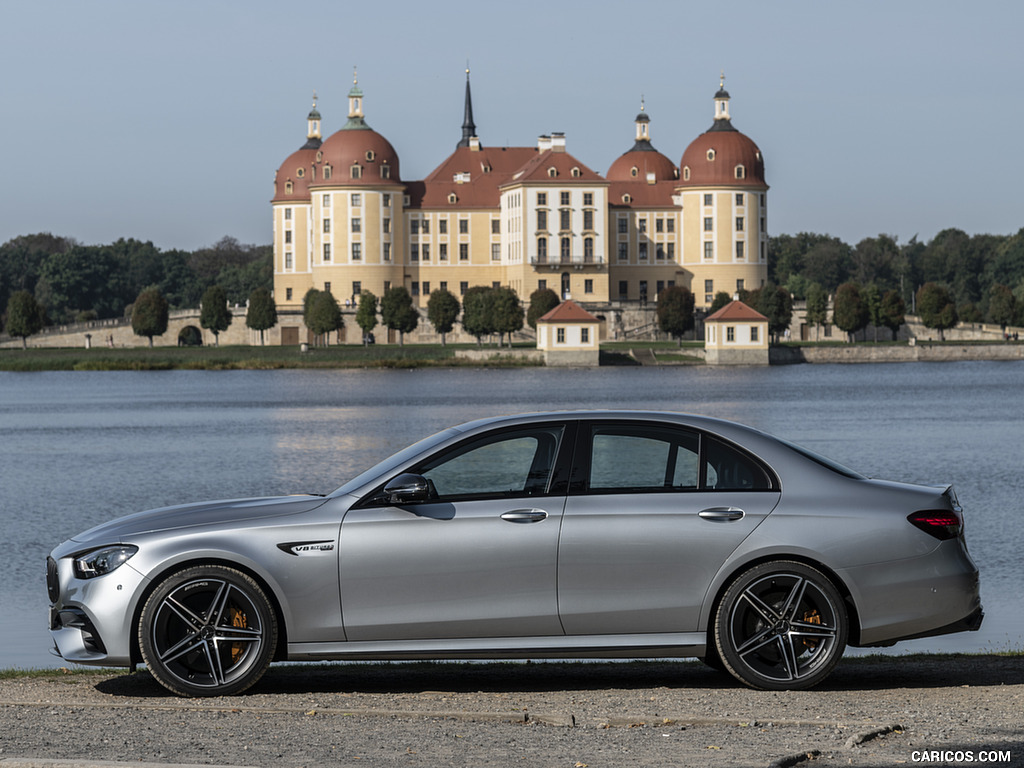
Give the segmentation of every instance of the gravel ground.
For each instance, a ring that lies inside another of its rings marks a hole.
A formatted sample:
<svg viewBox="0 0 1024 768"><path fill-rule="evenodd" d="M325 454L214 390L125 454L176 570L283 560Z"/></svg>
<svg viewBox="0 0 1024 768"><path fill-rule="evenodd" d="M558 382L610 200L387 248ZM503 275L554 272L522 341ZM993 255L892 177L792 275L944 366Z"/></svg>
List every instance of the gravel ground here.
<svg viewBox="0 0 1024 768"><path fill-rule="evenodd" d="M603 768L607 766L809 766L819 768L838 766L963 765L982 763L1024 767L1024 656L936 656L843 661L823 687L807 692L758 692L735 686L727 677L696 663L373 664L320 666L275 666L253 690L237 697L187 700L170 696L145 671L132 674L54 674L0 680L0 767L54 765L59 760L255 766L564 766L568 768Z"/></svg>

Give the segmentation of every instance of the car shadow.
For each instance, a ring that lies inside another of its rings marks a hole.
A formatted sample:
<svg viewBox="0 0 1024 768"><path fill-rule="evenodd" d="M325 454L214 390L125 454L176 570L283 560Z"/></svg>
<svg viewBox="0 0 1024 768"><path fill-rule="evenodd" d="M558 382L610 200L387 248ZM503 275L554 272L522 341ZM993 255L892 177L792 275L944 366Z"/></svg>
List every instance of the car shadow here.
<svg viewBox="0 0 1024 768"><path fill-rule="evenodd" d="M574 690L585 691L608 689L636 690L662 687L712 690L744 689L732 677L695 661L660 661L600 662L355 662L328 664L274 664L255 686L232 701L241 701L245 696L262 694L361 693L409 694L436 691L456 693L519 693ZM970 686L974 687L1024 684L1024 656L974 655L950 655L856 658L843 660L827 680L814 691L867 691ZM173 697L146 670L101 681L95 686L99 692L118 697L162 698Z"/></svg>

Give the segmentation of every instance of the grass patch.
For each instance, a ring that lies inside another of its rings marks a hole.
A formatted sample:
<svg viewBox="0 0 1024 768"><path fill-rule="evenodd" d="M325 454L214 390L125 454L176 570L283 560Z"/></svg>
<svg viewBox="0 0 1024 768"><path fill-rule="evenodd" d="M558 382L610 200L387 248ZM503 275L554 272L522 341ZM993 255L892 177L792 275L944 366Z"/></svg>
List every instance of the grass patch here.
<svg viewBox="0 0 1024 768"><path fill-rule="evenodd" d="M392 345L315 347L304 353L294 346L155 347L86 350L75 348L0 349L0 371L27 372L50 371L123 371L204 370L262 370L324 368L413 368L447 366L491 366L514 367L535 364L518 359L497 358L484 361L464 361L455 358L455 349L478 349L474 344L460 345ZM498 351L509 349L485 346L481 349Z"/></svg>

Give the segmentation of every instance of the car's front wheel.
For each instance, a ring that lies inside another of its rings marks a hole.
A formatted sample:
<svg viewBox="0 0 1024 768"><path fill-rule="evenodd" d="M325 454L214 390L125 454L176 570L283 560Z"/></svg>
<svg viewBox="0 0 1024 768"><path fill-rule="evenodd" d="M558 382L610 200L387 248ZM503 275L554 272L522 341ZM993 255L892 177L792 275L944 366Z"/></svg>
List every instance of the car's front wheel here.
<svg viewBox="0 0 1024 768"><path fill-rule="evenodd" d="M815 568L799 562L775 561L758 565L741 574L726 590L716 612L714 632L715 647L726 670L743 683L755 688L770 690L805 689L820 683L832 670L844 651L848 634L848 614L842 597L829 578Z"/></svg>
<svg viewBox="0 0 1024 768"><path fill-rule="evenodd" d="M248 575L231 568L215 565L188 567L165 578L150 595L142 610L138 630L138 638L142 656L151 673L164 687L181 696L215 696L239 693L254 684L265 672L274 656L277 640L277 620L272 605L261 586Z"/></svg>

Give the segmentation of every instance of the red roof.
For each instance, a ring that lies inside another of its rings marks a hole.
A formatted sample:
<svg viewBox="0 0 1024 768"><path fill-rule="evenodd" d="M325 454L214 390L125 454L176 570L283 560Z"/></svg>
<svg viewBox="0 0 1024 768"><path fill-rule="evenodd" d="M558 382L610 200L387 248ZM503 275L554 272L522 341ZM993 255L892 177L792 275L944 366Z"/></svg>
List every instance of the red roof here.
<svg viewBox="0 0 1024 768"><path fill-rule="evenodd" d="M567 299L541 317L538 322L588 322L595 323L599 322L597 318L578 305L574 301Z"/></svg>
<svg viewBox="0 0 1024 768"><path fill-rule="evenodd" d="M750 138L735 130L711 130L702 134L689 145L682 156L680 166L683 170L683 175L677 185L681 187L708 186L765 186L763 157L758 147ZM736 179L736 166L743 166L744 172L743 178ZM684 177L689 167L689 178Z"/></svg>
<svg viewBox="0 0 1024 768"><path fill-rule="evenodd" d="M537 155L538 149L531 147L521 147L481 148L475 151L469 147L459 147L422 182L416 182L406 185L410 198L410 207L439 209L454 208L483 208L496 209L500 207L500 186L509 182L513 174ZM449 203L449 194L456 194L456 203Z"/></svg>
<svg viewBox="0 0 1024 768"><path fill-rule="evenodd" d="M767 322L768 318L740 301L734 300L706 318L704 322L748 321L763 321Z"/></svg>

